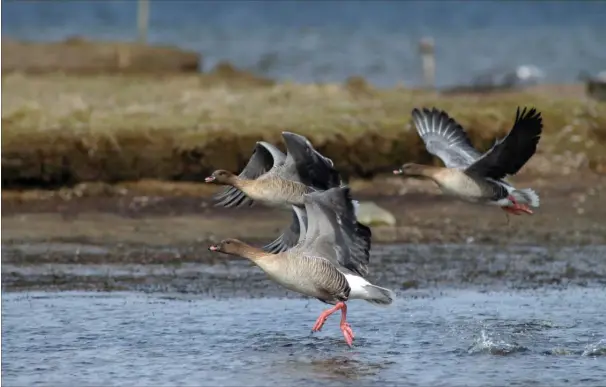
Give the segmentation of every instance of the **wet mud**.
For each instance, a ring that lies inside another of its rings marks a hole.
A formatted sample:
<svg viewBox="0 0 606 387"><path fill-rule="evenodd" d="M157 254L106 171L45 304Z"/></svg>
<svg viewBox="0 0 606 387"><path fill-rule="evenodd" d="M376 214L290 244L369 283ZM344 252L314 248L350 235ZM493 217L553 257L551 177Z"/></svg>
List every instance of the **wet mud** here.
<svg viewBox="0 0 606 387"><path fill-rule="evenodd" d="M32 194L3 192L2 213L2 286L4 290L52 289L137 290L148 292L195 293L217 296L245 296L290 295L285 291L268 281L263 273L248 262L209 252L208 245L224 238L235 237L260 246L272 240L291 222L289 213L257 206L238 209L215 208L207 187L198 192L130 189L114 188L121 194L101 194L69 195L54 193L36 199ZM554 286L603 284L606 278L606 208L603 204L604 183L600 176L590 175L520 181L517 185L535 187L541 193L542 205L532 216L507 216L500 209L462 203L443 197L428 182L393 180L351 182L356 199L373 201L393 214L397 220L396 226L372 226L373 246L371 260L371 279L398 290L469 286L522 288L550 285Z"/></svg>

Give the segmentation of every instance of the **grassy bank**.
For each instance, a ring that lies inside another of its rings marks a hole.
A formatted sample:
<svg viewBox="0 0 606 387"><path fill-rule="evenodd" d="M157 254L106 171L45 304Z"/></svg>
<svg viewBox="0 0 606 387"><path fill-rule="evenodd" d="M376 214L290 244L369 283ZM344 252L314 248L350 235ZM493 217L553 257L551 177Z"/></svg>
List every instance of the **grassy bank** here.
<svg viewBox="0 0 606 387"><path fill-rule="evenodd" d="M537 157L544 159L543 170L557 173L559 169L587 167L599 172L606 172L606 104L586 99L582 94L564 87L544 87L525 92L506 92L488 95L447 95L397 88L386 90L372 88L359 80L340 85L304 85L285 83L279 84L222 68L213 74L199 75L136 76L10 75L2 78L2 187L66 185L86 181L114 182L150 178L169 180L199 180L217 167L238 171L248 160L255 142L263 138L282 147L280 134L284 129L307 135L321 152L332 158L343 173L351 176L368 177L406 161L433 162L410 124L410 112L413 107L434 106L445 109L467 129L474 144L483 149L491 145L495 137L504 135L511 128L517 106L535 106L543 113L545 128Z"/></svg>

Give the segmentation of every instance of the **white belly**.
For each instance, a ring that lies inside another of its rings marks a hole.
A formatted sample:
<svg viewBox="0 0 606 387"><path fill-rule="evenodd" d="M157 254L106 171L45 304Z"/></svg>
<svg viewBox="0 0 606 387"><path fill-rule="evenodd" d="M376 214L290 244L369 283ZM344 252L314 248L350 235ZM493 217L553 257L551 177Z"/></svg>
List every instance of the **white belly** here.
<svg viewBox="0 0 606 387"><path fill-rule="evenodd" d="M447 195L456 197L465 201L476 202L483 198L481 187L474 181L472 179L465 176L462 179L458 176L454 176L449 178L441 180L438 184L442 192Z"/></svg>

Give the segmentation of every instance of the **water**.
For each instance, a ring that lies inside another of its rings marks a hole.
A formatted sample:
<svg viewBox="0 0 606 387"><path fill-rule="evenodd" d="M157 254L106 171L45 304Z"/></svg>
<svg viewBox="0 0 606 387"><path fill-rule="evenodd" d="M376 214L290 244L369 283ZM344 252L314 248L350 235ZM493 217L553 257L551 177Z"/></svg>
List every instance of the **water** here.
<svg viewBox="0 0 606 387"><path fill-rule="evenodd" d="M3 354L2 383L8 385L167 385L234 386L291 385L355 386L359 385L456 386L574 385L593 386L603 385L606 375L606 335L603 322L606 290L572 287L567 289L505 292L482 292L462 290L443 290L424 297L408 297L403 293L392 308L377 308L360 301L349 302L349 318L356 336L353 349L347 348L338 329L338 317L329 318L322 333L311 335L310 328L324 306L316 301L273 298L215 300L203 297L168 298L160 294L63 292L2 293L2 350Z"/></svg>
<svg viewBox="0 0 606 387"><path fill-rule="evenodd" d="M347 347L338 328L339 316L330 317L321 333L311 335L310 328L326 305L316 300L302 299L270 282L262 272L244 260L212 260L205 246L101 246L59 242L34 244L7 244L2 246L2 382L8 385L169 385L246 386L278 385L371 386L375 385L462 386L570 385L603 386L606 379L606 332L603 321L606 298L606 246L575 246L565 247L465 245L375 245L372 252L372 281L397 291L398 299L391 308L378 308L361 301L349 301L348 317L356 336L353 349Z"/></svg>
<svg viewBox="0 0 606 387"><path fill-rule="evenodd" d="M255 268L246 260L230 259L208 252L207 244L188 246L103 246L59 242L55 243L11 244L2 246L2 290L120 290L204 295L212 297L279 297L292 294L268 280L262 271ZM473 288L482 290L534 288L544 286L606 286L606 246L599 245L558 247L513 245L503 246L468 243L464 244L375 244L371 252L371 267L370 280L391 288L403 290L410 288Z"/></svg>
<svg viewBox="0 0 606 387"><path fill-rule="evenodd" d="M275 78L303 81L340 81L351 75L361 75L378 85L391 85L400 81L413 86L420 83L420 65L417 53L417 43L422 36L431 35L436 39L437 81L439 86L467 83L476 76L499 69L506 69L525 64L534 64L546 72L545 82L574 82L582 69L594 73L604 69L606 59L606 3L598 1L590 2L359 2L324 1L320 2L228 1L179 1L151 2L149 41L156 43L174 44L203 54L205 70L211 68L219 61L228 60L238 66ZM114 40L134 39L136 35L136 1L94 1L62 2L3 1L2 36L39 40L58 40L75 35Z"/></svg>

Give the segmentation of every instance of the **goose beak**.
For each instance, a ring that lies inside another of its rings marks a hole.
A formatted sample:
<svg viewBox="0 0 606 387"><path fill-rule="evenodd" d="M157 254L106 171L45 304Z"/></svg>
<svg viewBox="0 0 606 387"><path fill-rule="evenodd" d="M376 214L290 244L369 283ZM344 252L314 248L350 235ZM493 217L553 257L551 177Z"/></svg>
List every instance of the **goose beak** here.
<svg viewBox="0 0 606 387"><path fill-rule="evenodd" d="M397 170L393 170L393 174L395 175L399 175L403 173L402 169L395 169Z"/></svg>
<svg viewBox="0 0 606 387"><path fill-rule="evenodd" d="M208 250L212 251L216 251L218 250L218 246L214 245L212 245L208 247Z"/></svg>
<svg viewBox="0 0 606 387"><path fill-rule="evenodd" d="M204 181L207 183L209 183L214 182L216 178L213 176L210 176L206 177Z"/></svg>

